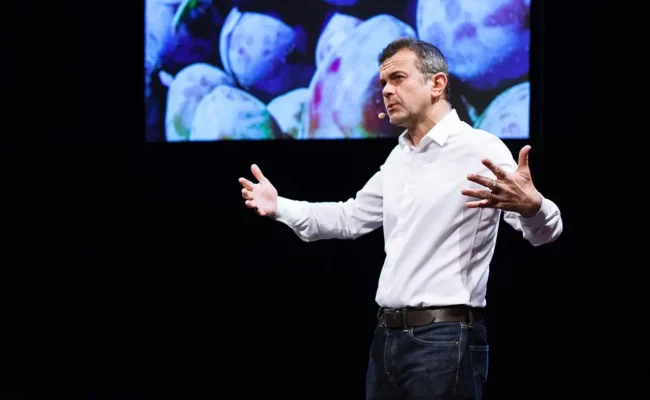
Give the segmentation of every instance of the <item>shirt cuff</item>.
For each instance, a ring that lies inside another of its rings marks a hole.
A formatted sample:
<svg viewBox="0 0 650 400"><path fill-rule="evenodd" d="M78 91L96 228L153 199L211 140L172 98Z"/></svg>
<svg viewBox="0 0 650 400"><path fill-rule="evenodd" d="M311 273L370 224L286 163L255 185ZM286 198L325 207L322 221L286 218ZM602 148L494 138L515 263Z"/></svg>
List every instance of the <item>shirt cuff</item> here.
<svg viewBox="0 0 650 400"><path fill-rule="evenodd" d="M299 211L298 202L293 200L278 196L277 199L277 208L273 219L283 222L291 224L296 222L299 218Z"/></svg>
<svg viewBox="0 0 650 400"><path fill-rule="evenodd" d="M542 199L541 207L535 215L528 217L521 216L520 220L522 224L530 226L536 226L545 224L548 219L553 213L554 209L550 201L543 197Z"/></svg>

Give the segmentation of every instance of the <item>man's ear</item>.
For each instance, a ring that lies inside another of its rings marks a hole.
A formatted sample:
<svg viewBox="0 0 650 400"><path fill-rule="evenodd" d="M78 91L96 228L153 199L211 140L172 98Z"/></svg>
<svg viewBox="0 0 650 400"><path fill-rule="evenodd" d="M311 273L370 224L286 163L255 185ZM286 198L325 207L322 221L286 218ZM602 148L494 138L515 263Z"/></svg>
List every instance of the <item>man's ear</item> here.
<svg viewBox="0 0 650 400"><path fill-rule="evenodd" d="M448 79L447 75L443 72L439 72L431 76L432 85L431 92L431 96L438 98L443 96L446 87L448 83Z"/></svg>

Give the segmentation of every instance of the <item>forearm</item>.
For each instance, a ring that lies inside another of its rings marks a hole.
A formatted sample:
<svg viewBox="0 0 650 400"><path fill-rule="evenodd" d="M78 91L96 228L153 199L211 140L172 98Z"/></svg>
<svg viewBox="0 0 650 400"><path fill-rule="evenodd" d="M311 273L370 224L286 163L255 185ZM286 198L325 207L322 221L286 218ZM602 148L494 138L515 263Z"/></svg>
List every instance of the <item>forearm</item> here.
<svg viewBox="0 0 650 400"><path fill-rule="evenodd" d="M359 207L353 199L343 202L323 202L313 203L278 197L277 212L273 219L290 227L299 238L306 242L329 239L354 239L377 228L381 223L381 219L376 213L372 213Z"/></svg>

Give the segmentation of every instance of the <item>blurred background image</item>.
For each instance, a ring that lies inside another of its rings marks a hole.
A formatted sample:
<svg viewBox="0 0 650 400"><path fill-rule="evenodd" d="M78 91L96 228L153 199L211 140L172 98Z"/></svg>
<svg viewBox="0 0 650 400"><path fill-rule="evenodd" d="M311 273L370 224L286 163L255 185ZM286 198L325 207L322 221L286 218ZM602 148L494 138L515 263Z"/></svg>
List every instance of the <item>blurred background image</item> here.
<svg viewBox="0 0 650 400"><path fill-rule="evenodd" d="M397 1L354 0L146 0L145 19L145 74L146 142L249 140L361 139L398 136L404 130L376 117L384 108L378 78L378 55L389 42L403 36L416 37L432 43L441 49L449 63L452 103L464 121L506 139L527 139L529 135L530 88L529 83L530 19L530 0L419 0Z"/></svg>

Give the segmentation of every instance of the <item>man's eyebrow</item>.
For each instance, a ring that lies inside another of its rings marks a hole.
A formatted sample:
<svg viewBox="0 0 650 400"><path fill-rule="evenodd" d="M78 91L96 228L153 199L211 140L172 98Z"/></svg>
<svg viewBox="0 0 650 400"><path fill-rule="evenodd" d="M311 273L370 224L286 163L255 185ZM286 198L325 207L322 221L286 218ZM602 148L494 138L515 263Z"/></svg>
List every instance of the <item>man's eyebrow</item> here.
<svg viewBox="0 0 650 400"><path fill-rule="evenodd" d="M389 74L389 78L392 78L399 74L407 74L404 71L400 70L395 70L397 71L394 71ZM384 82L385 80L380 77L379 80L380 83Z"/></svg>

